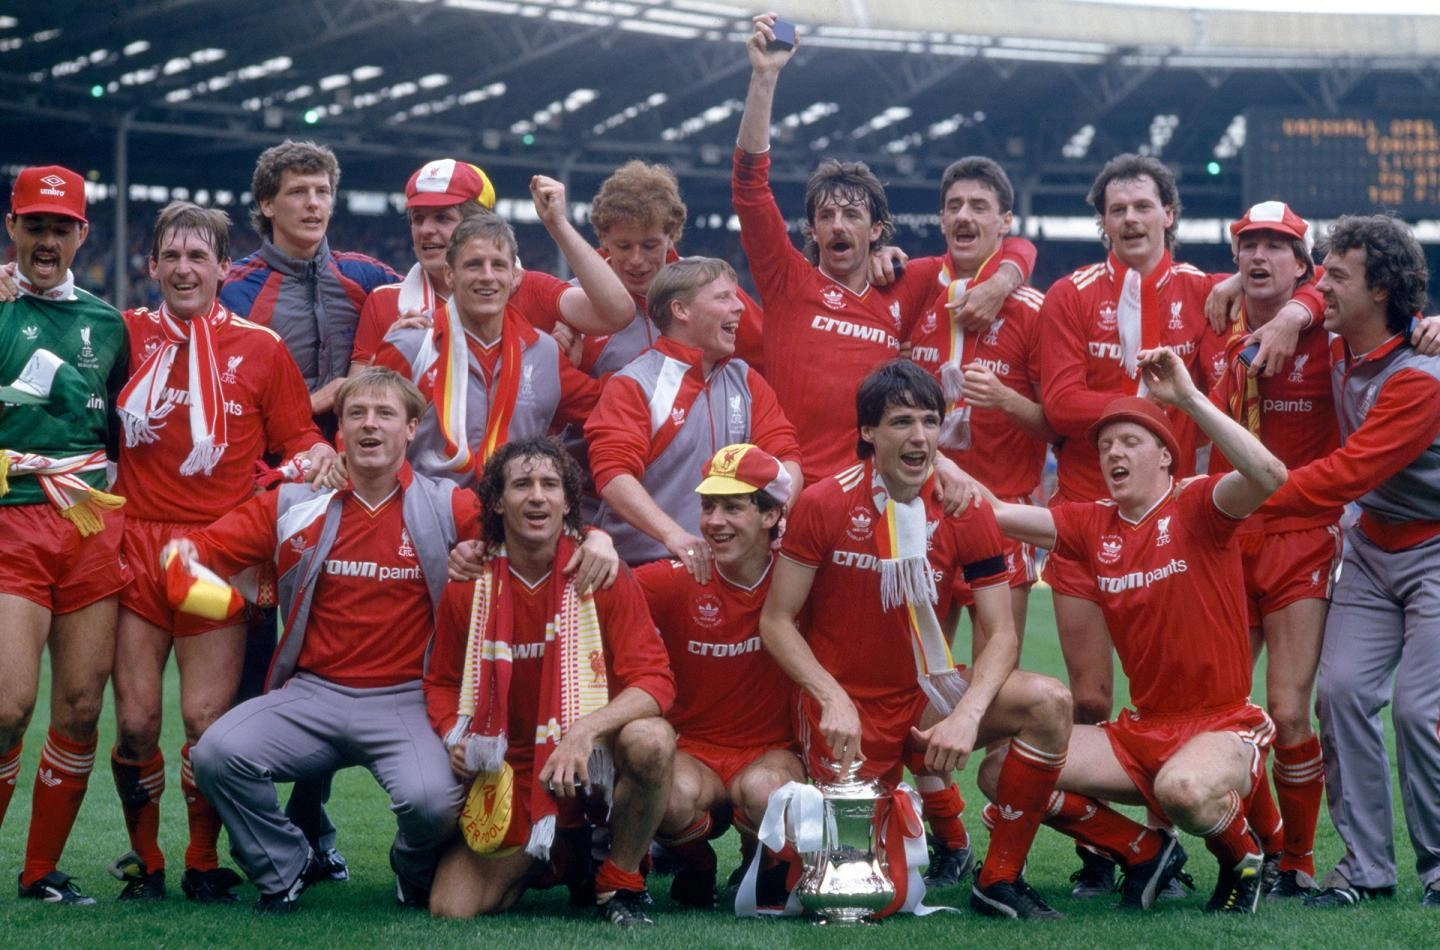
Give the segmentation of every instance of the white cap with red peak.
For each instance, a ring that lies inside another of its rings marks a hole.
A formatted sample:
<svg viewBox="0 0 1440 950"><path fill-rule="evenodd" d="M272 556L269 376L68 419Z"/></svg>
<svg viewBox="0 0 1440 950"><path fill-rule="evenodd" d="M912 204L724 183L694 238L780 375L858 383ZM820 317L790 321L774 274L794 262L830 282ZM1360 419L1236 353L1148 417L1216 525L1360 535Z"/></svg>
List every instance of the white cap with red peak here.
<svg viewBox="0 0 1440 950"><path fill-rule="evenodd" d="M1303 241L1308 252L1312 246L1310 227L1304 219L1292 211L1286 203L1274 200L1254 204L1242 218L1232 224L1229 229L1233 247L1243 233L1262 230L1274 231Z"/></svg>

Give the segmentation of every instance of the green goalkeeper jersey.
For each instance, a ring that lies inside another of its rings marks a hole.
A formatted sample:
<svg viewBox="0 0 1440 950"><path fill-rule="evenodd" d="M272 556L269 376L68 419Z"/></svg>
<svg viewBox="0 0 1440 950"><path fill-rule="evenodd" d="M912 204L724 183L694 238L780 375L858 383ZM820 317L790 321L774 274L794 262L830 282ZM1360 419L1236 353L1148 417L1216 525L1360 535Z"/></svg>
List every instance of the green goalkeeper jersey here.
<svg viewBox="0 0 1440 950"><path fill-rule="evenodd" d="M48 402L34 405L0 404L0 448L58 458L106 450L113 460L118 446L115 410L116 399L128 373L128 350L125 327L119 312L89 292L76 288L74 300L50 300L23 294L18 300L0 304L0 385L9 385L18 378L36 350L48 350L77 371L83 385L71 373L58 374ZM11 474L8 493L0 498L0 505L49 503L34 476ZM80 477L94 488L106 487L105 470L81 473Z"/></svg>

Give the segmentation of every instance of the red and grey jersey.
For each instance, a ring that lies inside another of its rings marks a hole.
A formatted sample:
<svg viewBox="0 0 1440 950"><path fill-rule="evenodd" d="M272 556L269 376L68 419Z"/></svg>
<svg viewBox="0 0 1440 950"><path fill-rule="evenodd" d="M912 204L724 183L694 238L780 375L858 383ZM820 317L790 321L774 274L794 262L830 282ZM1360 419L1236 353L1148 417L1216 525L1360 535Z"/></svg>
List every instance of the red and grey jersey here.
<svg viewBox="0 0 1440 950"><path fill-rule="evenodd" d="M1355 500L1363 511L1360 526L1371 540L1386 550L1401 550L1440 534L1440 358L1420 356L1401 333L1363 356L1355 356L1338 336L1332 341L1333 385L1342 444L1339 450L1295 470L1262 510L1268 513L1309 513Z"/></svg>
<svg viewBox="0 0 1440 950"><path fill-rule="evenodd" d="M569 423L579 423L588 416L599 398L600 384L576 369L560 351L553 337L528 324L515 308L507 306L502 333L520 335L521 355L519 368L502 367L498 351L486 354L475 340L467 335L468 380L466 410L467 439L472 449L483 443L499 372L515 371L521 374L505 442L545 435ZM408 453L414 465L424 474L451 479L463 485L474 486L477 476L473 467L457 473L443 464L447 449L437 413L434 387L441 355L435 344L436 329L393 329L377 351L374 364L390 368L415 382L428 403Z"/></svg>
<svg viewBox="0 0 1440 950"><path fill-rule="evenodd" d="M794 427L783 413L770 386L741 360L729 359L714 366L708 377L704 376L700 352L662 336L656 345L609 379L596 408L585 425L591 468L598 493L619 475L628 474L638 480L662 510L690 533L699 535L700 498L694 491L705 463L723 446L744 442L754 443L782 461L797 461L800 454ZM625 521L613 508L602 502L598 525L611 534L622 559L633 565L670 557L664 545Z"/></svg>

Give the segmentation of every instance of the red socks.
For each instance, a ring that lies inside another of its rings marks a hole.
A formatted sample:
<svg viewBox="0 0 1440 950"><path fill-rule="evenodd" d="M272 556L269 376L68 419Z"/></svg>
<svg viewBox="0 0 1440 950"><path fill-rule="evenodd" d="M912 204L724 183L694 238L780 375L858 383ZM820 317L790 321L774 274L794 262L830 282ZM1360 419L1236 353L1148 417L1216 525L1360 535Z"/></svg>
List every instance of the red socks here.
<svg viewBox="0 0 1440 950"><path fill-rule="evenodd" d="M1273 748L1274 759L1273 772L1280 813L1284 816L1283 852L1280 864L1281 870L1299 870L1314 876L1313 844L1324 788L1324 768L1319 737L1313 736L1294 746Z"/></svg>
<svg viewBox="0 0 1440 950"><path fill-rule="evenodd" d="M158 750L146 761L134 761L123 758L117 749L112 749L111 759L112 773L124 816L131 846L149 873L165 868L165 859L158 841L160 808L159 804L165 788L164 756Z"/></svg>
<svg viewBox="0 0 1440 950"><path fill-rule="evenodd" d="M185 863L186 869L211 870L219 866L217 848L221 825L218 813L196 786L190 756L191 744L187 743L181 749L181 789L186 803L189 832L189 842L186 849Z"/></svg>
<svg viewBox="0 0 1440 950"><path fill-rule="evenodd" d="M641 891L645 889L645 878L637 871L629 872L619 869L608 856L596 872L595 885L597 901L602 901L618 890Z"/></svg>
<svg viewBox="0 0 1440 950"><path fill-rule="evenodd" d="M1051 796L1047 813L1043 823L1127 867L1149 860L1158 854L1163 838L1158 832L1132 820L1100 801L1077 793L1056 791Z"/></svg>
<svg viewBox="0 0 1440 950"><path fill-rule="evenodd" d="M1000 881L1012 881L1019 877L1036 832L1045 815L1045 809L1065 760L1065 752L1051 753L1037 749L1016 738L1011 740L1009 751L1002 764L998 781L994 813L997 819L978 882L982 889Z"/></svg>
<svg viewBox="0 0 1440 950"><path fill-rule="evenodd" d="M0 825L2 825L11 799L14 793L20 767L20 760L23 742L17 742L14 747L0 755Z"/></svg>
<svg viewBox="0 0 1440 950"><path fill-rule="evenodd" d="M1239 793L1232 790L1227 797L1227 809L1221 820L1202 834L1207 847L1220 863L1222 867L1231 868L1248 854L1258 853L1260 849L1259 843L1250 829Z"/></svg>
<svg viewBox="0 0 1440 950"><path fill-rule="evenodd" d="M950 851L969 846L969 837L961 817L964 807L963 799L957 786L953 783L939 790L919 792L922 804L922 817L930 826L934 834Z"/></svg>
<svg viewBox="0 0 1440 950"><path fill-rule="evenodd" d="M85 742L75 742L50 729L42 750L33 791L32 810L21 882L25 888L55 870L84 797L94 762L97 741L95 735Z"/></svg>

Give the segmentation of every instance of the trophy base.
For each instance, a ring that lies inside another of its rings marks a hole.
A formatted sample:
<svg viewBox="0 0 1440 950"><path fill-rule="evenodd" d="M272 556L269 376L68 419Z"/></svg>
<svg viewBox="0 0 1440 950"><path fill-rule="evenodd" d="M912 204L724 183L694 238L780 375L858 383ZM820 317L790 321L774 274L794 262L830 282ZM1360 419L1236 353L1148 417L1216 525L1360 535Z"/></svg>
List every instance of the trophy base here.
<svg viewBox="0 0 1440 950"><path fill-rule="evenodd" d="M874 911L866 908L829 908L819 914L818 918L814 922L814 926L879 926L883 921L873 916Z"/></svg>

